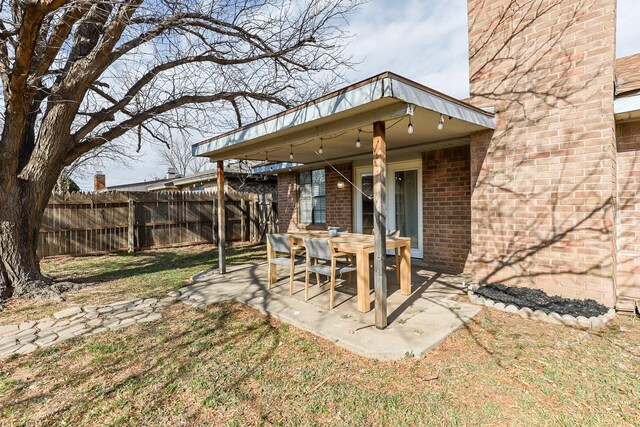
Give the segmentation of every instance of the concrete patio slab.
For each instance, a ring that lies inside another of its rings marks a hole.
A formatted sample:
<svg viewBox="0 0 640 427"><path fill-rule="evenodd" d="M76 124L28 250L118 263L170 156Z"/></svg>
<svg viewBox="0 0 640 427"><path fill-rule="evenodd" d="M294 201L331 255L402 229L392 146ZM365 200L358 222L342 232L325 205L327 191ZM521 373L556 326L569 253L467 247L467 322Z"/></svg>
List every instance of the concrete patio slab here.
<svg viewBox="0 0 640 427"><path fill-rule="evenodd" d="M196 307L231 300L239 301L279 320L327 339L344 348L366 357L389 360L398 359L408 356L422 356L479 312L481 307L454 300L455 296L461 294L465 277L439 273L416 267L412 269L412 294L408 296L401 295L392 269L388 267L388 305L389 325L384 331L374 328L374 312L363 313L357 312L355 283L351 284L339 279L336 289L334 309L329 310L328 282L318 286L313 275L309 301L304 302L304 271L300 266L296 270L293 295L289 295L289 279L282 274L271 290L267 290L267 263L258 263L228 267L227 275L221 275L214 271L206 271L193 276L193 284L181 289L181 300Z"/></svg>

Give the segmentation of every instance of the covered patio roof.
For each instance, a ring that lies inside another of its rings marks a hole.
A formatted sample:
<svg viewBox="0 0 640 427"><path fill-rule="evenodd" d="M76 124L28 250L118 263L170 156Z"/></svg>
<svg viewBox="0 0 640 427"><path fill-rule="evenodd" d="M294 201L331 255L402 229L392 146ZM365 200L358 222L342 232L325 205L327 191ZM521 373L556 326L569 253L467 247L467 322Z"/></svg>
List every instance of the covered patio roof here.
<svg viewBox="0 0 640 427"><path fill-rule="evenodd" d="M387 327L387 287L385 269L386 249L386 156L397 150L427 151L431 149L467 144L470 132L496 128L493 114L394 74L386 72L254 123L194 145L192 154L217 160L218 172L218 189L224 188L224 160L231 159L264 160L266 165L253 171L270 172L292 167L308 167L315 163L344 161L350 158L362 156L373 160L374 254L375 324L379 330ZM219 272L225 275L225 247L224 192L218 191ZM359 259L366 254L362 252L357 255Z"/></svg>
<svg viewBox="0 0 640 427"><path fill-rule="evenodd" d="M372 156L369 148L372 138L372 123L377 122L387 122L387 151L408 150L418 147L433 149L465 144L470 133L476 131L495 128L493 114L392 73L385 72L301 105L194 145L192 154L218 160L237 159L260 160L279 163L265 168L256 168L262 172L273 171L293 166L309 165L323 161L317 154L322 143L322 157L330 162L351 157ZM406 131L410 119L415 131L411 134ZM440 131L437 126L442 114L444 125ZM360 149L355 146L359 135L362 143ZM293 152L293 162L289 157Z"/></svg>

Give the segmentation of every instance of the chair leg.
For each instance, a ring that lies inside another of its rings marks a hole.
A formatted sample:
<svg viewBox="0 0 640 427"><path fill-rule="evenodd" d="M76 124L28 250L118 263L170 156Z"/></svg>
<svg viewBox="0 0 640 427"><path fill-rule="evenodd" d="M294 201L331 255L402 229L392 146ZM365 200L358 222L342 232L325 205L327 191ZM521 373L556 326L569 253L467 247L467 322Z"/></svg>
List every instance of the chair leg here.
<svg viewBox="0 0 640 427"><path fill-rule="evenodd" d="M319 273L315 273L316 280L317 286L320 286L320 277ZM313 265L318 265L319 263L317 259L314 259L313 261Z"/></svg>
<svg viewBox="0 0 640 427"><path fill-rule="evenodd" d="M333 309L334 304L334 300L335 280L335 269L332 269L331 277L330 294L330 310Z"/></svg>
<svg viewBox="0 0 640 427"><path fill-rule="evenodd" d="M289 291L291 296L293 293L293 284L295 268L295 256L292 252L291 258L290 271L290 287Z"/></svg>
<svg viewBox="0 0 640 427"><path fill-rule="evenodd" d="M273 264L269 263L268 266L268 289L270 290L272 286L272 272Z"/></svg>
<svg viewBox="0 0 640 427"><path fill-rule="evenodd" d="M308 299L309 280L310 277L308 269L306 269L305 272L305 287L304 298L306 302Z"/></svg>

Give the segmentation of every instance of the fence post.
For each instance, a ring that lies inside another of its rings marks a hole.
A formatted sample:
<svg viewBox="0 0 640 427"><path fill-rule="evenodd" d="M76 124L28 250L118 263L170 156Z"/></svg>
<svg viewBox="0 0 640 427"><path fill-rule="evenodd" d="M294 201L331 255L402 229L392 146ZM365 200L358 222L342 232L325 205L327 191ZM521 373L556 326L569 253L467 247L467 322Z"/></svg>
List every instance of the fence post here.
<svg viewBox="0 0 640 427"><path fill-rule="evenodd" d="M131 198L129 198L128 203L128 253L135 253L135 201Z"/></svg>
<svg viewBox="0 0 640 427"><path fill-rule="evenodd" d="M260 226L259 231L259 239L261 243L265 241L268 228L268 218L266 215L266 198L265 194L260 194L260 201L259 206L260 218L259 222Z"/></svg>
<svg viewBox="0 0 640 427"><path fill-rule="evenodd" d="M241 228L241 239L240 237L241 242L247 241L246 240L246 210L245 212L246 207L245 200L243 195L240 201L240 208L241 216L240 214Z"/></svg>

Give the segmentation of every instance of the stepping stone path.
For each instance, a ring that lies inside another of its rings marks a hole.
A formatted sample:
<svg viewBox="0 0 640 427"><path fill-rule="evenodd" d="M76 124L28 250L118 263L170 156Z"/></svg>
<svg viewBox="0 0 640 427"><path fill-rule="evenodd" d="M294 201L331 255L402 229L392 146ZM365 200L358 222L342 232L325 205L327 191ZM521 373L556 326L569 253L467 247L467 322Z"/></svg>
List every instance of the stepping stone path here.
<svg viewBox="0 0 640 427"><path fill-rule="evenodd" d="M161 311L166 307L174 303L178 299L172 293L163 299L151 298L117 302L103 306L95 306L75 307L62 310L53 314L53 318L44 318L37 321L26 321L19 324L0 325L0 359L8 357L14 354L29 354L40 348L44 348L55 345L75 337L89 336L112 330L117 330L135 324L155 321L161 318Z"/></svg>

